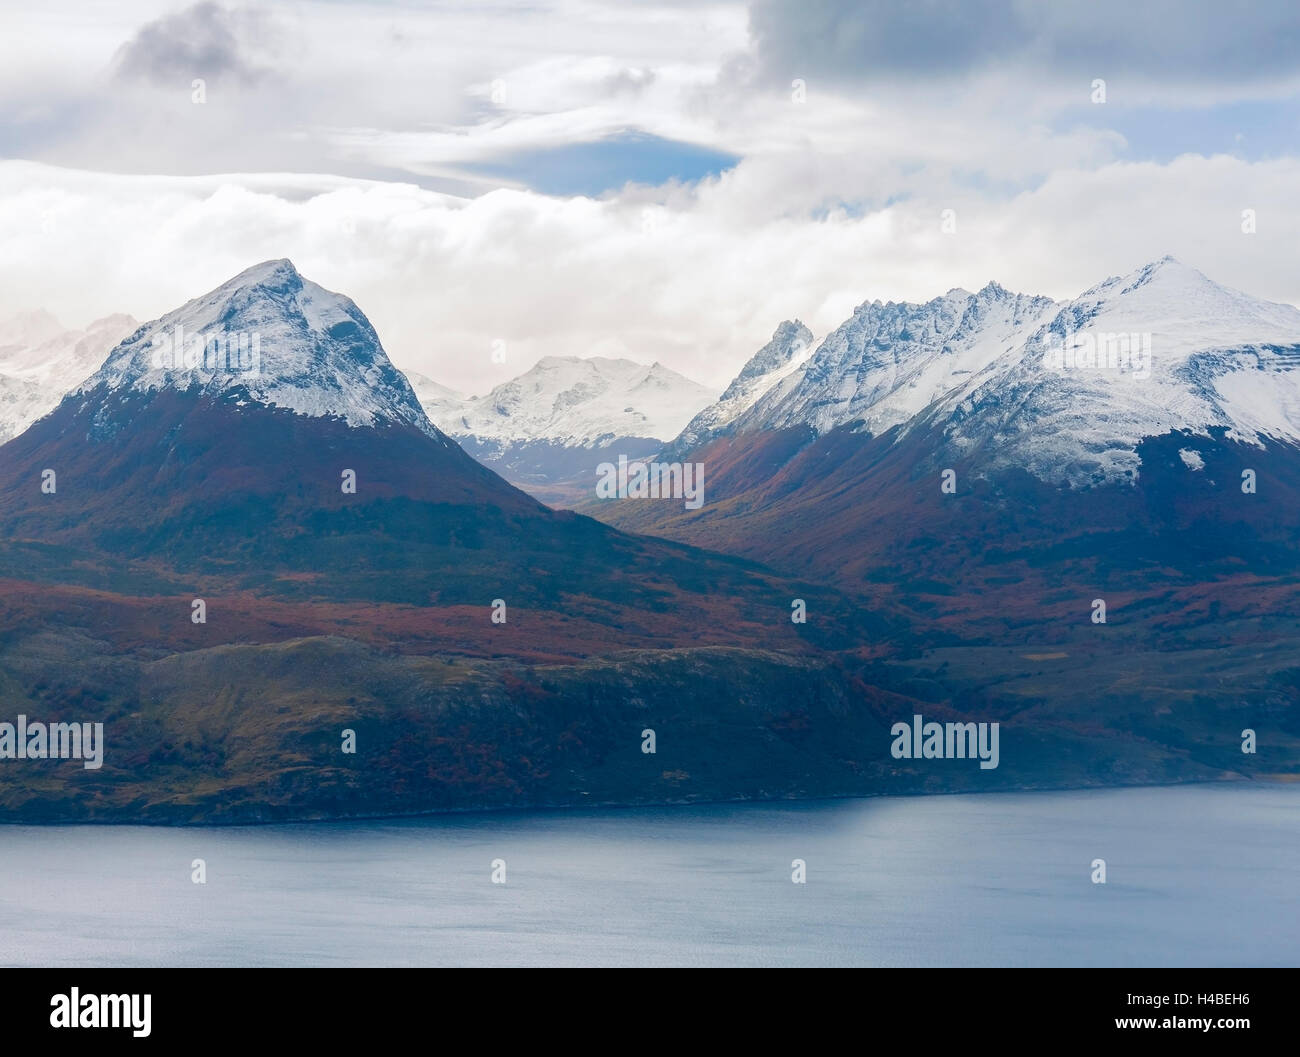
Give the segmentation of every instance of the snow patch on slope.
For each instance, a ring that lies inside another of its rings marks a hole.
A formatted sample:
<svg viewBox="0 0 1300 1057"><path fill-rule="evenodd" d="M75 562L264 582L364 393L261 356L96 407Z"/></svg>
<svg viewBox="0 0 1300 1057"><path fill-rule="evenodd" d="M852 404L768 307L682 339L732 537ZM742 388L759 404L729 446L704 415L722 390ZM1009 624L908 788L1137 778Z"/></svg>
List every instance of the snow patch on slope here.
<svg viewBox="0 0 1300 1057"><path fill-rule="evenodd" d="M1047 326L1030 332L1018 347L937 404L926 416L931 423L941 423L957 453L982 452L991 467L1019 466L1042 478L1078 487L1107 481L1136 479L1140 471L1139 443L1178 430L1209 436L1210 427L1227 427L1234 439L1261 444L1263 436L1300 440L1300 415L1296 415L1300 336L1300 309L1256 299L1221 286L1169 257L1125 277L1110 279L1063 306ZM1110 334L1133 334L1148 352L1143 370L1062 369L1047 362L1052 338L1066 334L1094 336L1098 345Z"/></svg>

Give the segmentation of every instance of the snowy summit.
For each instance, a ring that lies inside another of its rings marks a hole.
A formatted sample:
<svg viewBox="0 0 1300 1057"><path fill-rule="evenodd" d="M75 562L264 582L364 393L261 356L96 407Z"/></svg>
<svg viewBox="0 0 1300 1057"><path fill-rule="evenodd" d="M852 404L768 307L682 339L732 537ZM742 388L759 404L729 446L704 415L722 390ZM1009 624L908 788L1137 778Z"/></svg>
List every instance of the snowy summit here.
<svg viewBox="0 0 1300 1057"><path fill-rule="evenodd" d="M82 393L104 386L113 391L149 392L166 389L223 395L312 417L336 416L354 427L402 422L437 437L406 377L391 364L370 322L351 300L304 279L288 259L254 265L207 294L138 329L111 352L102 367L81 386Z"/></svg>
<svg viewBox="0 0 1300 1057"><path fill-rule="evenodd" d="M1182 430L1207 436L1212 427L1224 427L1231 438L1261 445L1266 438L1300 441L1300 310L1226 288L1169 256L1124 276L1109 278L1070 301L1013 293L992 282L976 293L957 289L924 304L865 302L808 357L760 393L739 416L723 401L702 413L698 421L723 420L727 434L808 426L819 435L844 426L878 436L898 426L900 437L915 430L936 431L936 445L960 456L979 450L990 468L1019 467L1043 479L1077 485L1136 478L1140 462L1136 449L1143 439Z"/></svg>

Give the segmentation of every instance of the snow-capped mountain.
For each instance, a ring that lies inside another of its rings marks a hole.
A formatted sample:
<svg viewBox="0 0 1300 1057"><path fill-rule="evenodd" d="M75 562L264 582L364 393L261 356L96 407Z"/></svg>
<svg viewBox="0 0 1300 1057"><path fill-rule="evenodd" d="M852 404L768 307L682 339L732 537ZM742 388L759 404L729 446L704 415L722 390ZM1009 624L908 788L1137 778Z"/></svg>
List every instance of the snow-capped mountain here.
<svg viewBox="0 0 1300 1057"><path fill-rule="evenodd" d="M369 321L350 299L302 278L289 260L274 260L253 266L213 290L137 330L111 352L101 367L79 387L82 394L99 389L142 394L170 391L285 409L311 418L337 418L354 427L396 423L411 426L442 440L427 418L406 377L392 365Z"/></svg>
<svg viewBox="0 0 1300 1057"><path fill-rule="evenodd" d="M1137 447L1143 439L1185 430L1209 439L1211 428L1224 427L1230 439L1258 445L1270 439L1300 440L1300 309L1255 298L1214 283L1198 271L1167 257L1122 278L1110 278L1059 309L1046 324L1035 326L1010 354L993 362L943 399L928 418L947 423L947 434L956 453L987 452L990 468L1021 466L1043 479L1078 485L1137 478L1142 469ZM1130 362L1122 363L1126 344Z"/></svg>
<svg viewBox="0 0 1300 1057"><path fill-rule="evenodd" d="M475 534L475 511L488 509L526 518L545 516L543 507L484 468L429 422L405 376L391 364L370 322L351 300L304 279L288 260L252 266L210 292L134 330L59 405L5 445L0 474L14 495L3 511L8 538L40 539L120 555L256 568L259 561L308 571L346 552L371 571L403 566L422 539L432 546ZM47 494L26 487L55 471L58 486Z"/></svg>
<svg viewBox="0 0 1300 1057"><path fill-rule="evenodd" d="M860 306L849 319L826 338L797 373L789 375L761 397L735 424L738 432L756 428L779 429L798 424L810 426L819 434L860 419L865 430L877 434L907 420L962 384L1006 350L1026 324L1035 324L1053 304L1050 299L1010 294L995 283L974 295L958 288L923 305L876 301Z"/></svg>
<svg viewBox="0 0 1300 1057"><path fill-rule="evenodd" d="M777 328L770 341L751 358L717 401L700 411L678 435L672 446L674 451L687 451L724 431L753 407L756 402L803 367L813 347L813 333L796 319L782 322Z"/></svg>
<svg viewBox="0 0 1300 1057"><path fill-rule="evenodd" d="M546 357L525 373L492 389L486 396L465 398L418 375L412 383L431 420L484 464L544 502L567 506L592 493L597 465L604 459L595 452L615 449L633 459L654 454L712 399L716 393L657 363L647 366L626 359Z"/></svg>
<svg viewBox="0 0 1300 1057"><path fill-rule="evenodd" d="M924 304L867 302L821 344L805 364L772 386L731 424L738 434L807 425L819 436L850 423L858 431L878 436L893 428L936 431L953 458L978 455L990 470L1018 466L1043 479L1076 485L1135 478L1140 471L1137 448L1141 439L1181 430L1207 435L1211 427L1225 427L1232 437L1258 444L1268 437L1300 439L1300 309L1255 298L1216 284L1198 271L1166 256L1122 278L1110 278L1068 302L1010 292L993 282L977 293L955 290Z"/></svg>
<svg viewBox="0 0 1300 1057"><path fill-rule="evenodd" d="M664 441L678 434L691 418L716 393L657 363L647 366L624 359L565 357L545 357L527 372L492 389L486 396L469 398L456 406L444 398L451 391L435 392L425 407L434 423L450 435L506 445L543 440L567 447L602 447L617 438L648 438Z"/></svg>
<svg viewBox="0 0 1300 1057"><path fill-rule="evenodd" d="M102 364L108 352L139 325L130 316L118 314L94 321L85 330L65 329L49 313L37 312L22 315L0 323L0 443L22 432L33 422L54 408L69 390L76 386Z"/></svg>
<svg viewBox="0 0 1300 1057"><path fill-rule="evenodd" d="M1028 607L1020 616L1029 624L1052 611L1065 585L1090 601L1106 582L1162 590L1170 583L1202 583L1247 572L1257 576L1295 567L1295 525L1300 522L1300 310L1227 288L1167 256L1064 302L1011 292L992 282L976 293L956 289L925 304L866 302L805 361L723 429L679 454L705 467L709 497L698 512L637 501L593 502L586 508L619 527L742 555L781 569L846 583L917 585L945 594L968 590L986 600L962 616ZM1039 630L1050 637L1058 627L1049 620Z"/></svg>

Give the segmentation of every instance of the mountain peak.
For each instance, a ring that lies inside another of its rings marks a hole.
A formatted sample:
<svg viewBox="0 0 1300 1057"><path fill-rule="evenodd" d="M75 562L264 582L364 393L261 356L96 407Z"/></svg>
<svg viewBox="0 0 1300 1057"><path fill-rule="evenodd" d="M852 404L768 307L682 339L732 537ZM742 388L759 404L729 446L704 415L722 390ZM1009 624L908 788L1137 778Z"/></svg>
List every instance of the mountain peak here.
<svg viewBox="0 0 1300 1057"><path fill-rule="evenodd" d="M300 289L306 281L289 258L281 258L264 261L247 268L220 284L202 298L196 300L213 301L235 299L242 295L247 296L285 294Z"/></svg>
<svg viewBox="0 0 1300 1057"><path fill-rule="evenodd" d="M1179 286L1188 289L1200 286L1223 289L1198 270L1184 263L1171 255L1165 254L1123 275L1112 275L1088 290L1080 297L1123 295L1153 284L1164 286Z"/></svg>
<svg viewBox="0 0 1300 1057"><path fill-rule="evenodd" d="M42 309L21 312L9 318L0 321L0 347L14 345L29 347L38 345L65 332L66 328L50 313Z"/></svg>
<svg viewBox="0 0 1300 1057"><path fill-rule="evenodd" d="M665 451L682 454L712 438L726 433L765 396L799 371L811 353L814 341L813 333L798 319L784 321L777 326L770 341L751 357L721 396L696 414Z"/></svg>
<svg viewBox="0 0 1300 1057"><path fill-rule="evenodd" d="M132 328L138 326L138 322L131 316L125 313L113 313L92 321L86 328L87 332L92 332L97 330L109 328L128 327Z"/></svg>
<svg viewBox="0 0 1300 1057"><path fill-rule="evenodd" d="M150 393L170 389L210 396L231 394L239 406L249 403L281 408L312 417L337 417L356 427L400 422L437 436L405 377L392 365L368 319L350 299L304 279L288 258L255 264L204 295L139 328L111 352L101 368L81 386L83 392L103 387L109 390Z"/></svg>
<svg viewBox="0 0 1300 1057"><path fill-rule="evenodd" d="M271 259L249 267L222 285L232 287L252 285L279 285L302 281L302 277L291 260L287 258Z"/></svg>
<svg viewBox="0 0 1300 1057"><path fill-rule="evenodd" d="M1131 289L1156 280L1167 281L1186 281L1217 285L1200 271L1183 263L1171 255L1165 255L1152 261L1125 277L1125 289Z"/></svg>
<svg viewBox="0 0 1300 1057"><path fill-rule="evenodd" d="M1171 367L1196 350L1264 343L1294 344L1300 329L1300 313L1294 306L1267 301L1214 281L1199 270L1167 254L1123 276L1113 276L1091 288L1064 308L1063 315L1072 330L1086 325L1101 330L1126 331L1150 334L1160 360Z"/></svg>
<svg viewBox="0 0 1300 1057"><path fill-rule="evenodd" d="M786 320L777 326L770 341L746 362L733 386L742 381L766 376L778 371L811 349L813 341L813 334L800 320ZM723 400L729 396L725 394Z"/></svg>
<svg viewBox="0 0 1300 1057"><path fill-rule="evenodd" d="M613 368L622 370L635 369L646 369L644 365L628 359L596 356L585 357L574 355L565 356L549 355L540 358L533 367L532 371L543 369L551 370L570 367L596 371Z"/></svg>

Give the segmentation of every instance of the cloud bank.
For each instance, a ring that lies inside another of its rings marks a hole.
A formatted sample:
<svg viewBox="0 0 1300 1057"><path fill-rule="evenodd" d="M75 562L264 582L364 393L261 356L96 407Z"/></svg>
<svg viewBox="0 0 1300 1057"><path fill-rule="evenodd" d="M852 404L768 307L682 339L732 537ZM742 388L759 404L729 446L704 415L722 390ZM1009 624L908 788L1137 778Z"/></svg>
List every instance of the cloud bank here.
<svg viewBox="0 0 1300 1057"><path fill-rule="evenodd" d="M1016 289L1062 297L1170 252L1219 280L1277 300L1298 301L1295 136L1300 120L1296 12L1279 3L1237 11L1181 4L988 3L608 4L583 1L428 8L394 3L182 5L136 0L108 9L75 1L5 15L13 27L0 46L0 315L44 307L75 325L117 310L150 319L260 260L290 256L309 277L352 296L372 318L395 361L464 391L482 392L546 355L611 355L656 360L719 389L783 318L799 317L822 335L865 299L926 298L993 279ZM490 356L505 341L505 364Z"/></svg>

